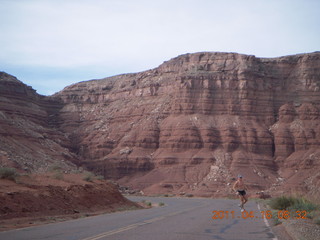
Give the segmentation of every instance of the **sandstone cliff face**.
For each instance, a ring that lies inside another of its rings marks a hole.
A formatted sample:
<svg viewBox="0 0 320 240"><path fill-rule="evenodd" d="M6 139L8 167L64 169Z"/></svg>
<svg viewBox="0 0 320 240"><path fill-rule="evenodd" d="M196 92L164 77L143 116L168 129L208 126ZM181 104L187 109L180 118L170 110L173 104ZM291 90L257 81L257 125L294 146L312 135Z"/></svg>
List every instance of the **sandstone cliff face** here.
<svg viewBox="0 0 320 240"><path fill-rule="evenodd" d="M85 166L108 178L117 179L118 183L142 190L146 193L191 193L207 196L229 194L233 178L239 173L243 174L252 191L267 190L273 193L284 190L294 192L301 191L319 195L320 128L319 124L320 94L320 52L268 59L233 53L205 53L185 54L164 63L157 68L136 74L126 74L98 80L87 81L72 85L51 97L42 100L45 112L37 111L41 119L45 119L50 108L47 102L55 103L53 118L55 130L64 143L58 145L69 151L67 155L76 158L77 164Z"/></svg>
<svg viewBox="0 0 320 240"><path fill-rule="evenodd" d="M68 87L54 96L65 103L60 112L63 131L70 133L74 151L79 157L82 164L108 177L115 178L122 183L149 192L191 192L212 195L222 191L226 193L226 187L240 171L245 176L252 189L276 189L285 184L292 187L292 191L301 190L306 187L305 181L315 181L308 178L319 171L319 153L320 53L314 53L268 59L232 53L199 53L182 55L169 61L154 69L139 73L122 75L104 79L78 83Z"/></svg>
<svg viewBox="0 0 320 240"><path fill-rule="evenodd" d="M15 167L30 172L36 171L41 172L47 171L53 165L59 166L67 170L76 167L69 161L74 161L76 158L75 154L71 153L67 147L69 141L65 134L57 130L59 126L59 119L57 114L62 107L62 103L57 102L39 95L30 87L25 85L14 77L1 71L0 73L0 166L11 167Z"/></svg>

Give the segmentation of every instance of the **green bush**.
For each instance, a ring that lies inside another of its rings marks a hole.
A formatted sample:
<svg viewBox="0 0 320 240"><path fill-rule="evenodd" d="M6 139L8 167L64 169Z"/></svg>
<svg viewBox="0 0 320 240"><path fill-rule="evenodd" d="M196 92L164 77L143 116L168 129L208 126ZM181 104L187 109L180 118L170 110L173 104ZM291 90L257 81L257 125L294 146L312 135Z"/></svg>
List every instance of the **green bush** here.
<svg viewBox="0 0 320 240"><path fill-rule="evenodd" d="M315 223L320 224L320 218L318 214L320 209L320 206L302 197L298 198L292 197L283 196L272 199L269 204L271 208L279 210L287 210L291 212L291 214L299 214L296 212L306 212L306 216L303 216L314 220Z"/></svg>
<svg viewBox="0 0 320 240"><path fill-rule="evenodd" d="M278 217L277 216L278 211L272 210L272 217L273 223L275 226L281 224L282 223Z"/></svg>
<svg viewBox="0 0 320 240"><path fill-rule="evenodd" d="M52 172L61 171L62 170L61 166L60 166L56 164L53 165L49 167L49 171Z"/></svg>
<svg viewBox="0 0 320 240"><path fill-rule="evenodd" d="M315 218L316 214L316 212L314 211L310 212L307 212L307 213L306 217L310 219L311 219Z"/></svg>
<svg viewBox="0 0 320 240"><path fill-rule="evenodd" d="M280 196L282 197L279 197L271 199L270 204L269 204L271 208L279 210L285 210L294 205L295 201L296 200L292 197Z"/></svg>
<svg viewBox="0 0 320 240"><path fill-rule="evenodd" d="M83 180L90 182L92 182L94 177L94 174L90 172L87 172L84 177Z"/></svg>
<svg viewBox="0 0 320 240"><path fill-rule="evenodd" d="M0 179L2 179L15 180L18 175L15 168L11 168L4 167L0 168Z"/></svg>
<svg viewBox="0 0 320 240"><path fill-rule="evenodd" d="M56 171L53 176L53 178L58 179L56 180L60 180L64 179L64 176L62 172L60 171Z"/></svg>
<svg viewBox="0 0 320 240"><path fill-rule="evenodd" d="M288 209L293 210L297 210L310 212L317 209L317 205L303 198L298 198L294 199L294 204Z"/></svg>
<svg viewBox="0 0 320 240"><path fill-rule="evenodd" d="M100 175L99 175L95 177L97 178L95 179L100 180L104 180L104 176Z"/></svg>

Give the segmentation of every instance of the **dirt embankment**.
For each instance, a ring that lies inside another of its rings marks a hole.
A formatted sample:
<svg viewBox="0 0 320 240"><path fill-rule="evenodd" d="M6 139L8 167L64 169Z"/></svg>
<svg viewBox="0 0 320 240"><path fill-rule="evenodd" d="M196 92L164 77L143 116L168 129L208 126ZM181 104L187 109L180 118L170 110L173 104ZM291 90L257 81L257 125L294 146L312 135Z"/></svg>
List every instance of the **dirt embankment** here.
<svg viewBox="0 0 320 240"><path fill-rule="evenodd" d="M114 185L104 180L99 180L92 178L85 180L84 174L61 174L57 175L52 173L44 175L21 176L15 181L0 179L0 231L42 223L92 215L100 213L117 211L121 210L139 208L139 206L122 196Z"/></svg>

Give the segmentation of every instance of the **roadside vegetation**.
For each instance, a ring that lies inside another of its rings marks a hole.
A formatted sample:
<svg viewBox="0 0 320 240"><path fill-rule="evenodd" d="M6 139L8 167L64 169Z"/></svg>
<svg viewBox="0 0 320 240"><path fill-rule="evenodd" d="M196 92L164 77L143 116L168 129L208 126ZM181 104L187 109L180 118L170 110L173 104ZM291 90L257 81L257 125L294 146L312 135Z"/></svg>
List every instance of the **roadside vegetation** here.
<svg viewBox="0 0 320 240"><path fill-rule="evenodd" d="M320 205L313 202L303 197L283 196L271 199L268 204L273 210L271 210L274 221L276 225L281 223L282 220L293 219L311 219L316 224L320 225Z"/></svg>
<svg viewBox="0 0 320 240"><path fill-rule="evenodd" d="M92 182L95 176L94 174L90 172L86 172L84 178L83 176L83 180L87 181L88 182Z"/></svg>
<svg viewBox="0 0 320 240"><path fill-rule="evenodd" d="M143 200L140 202L144 205L142 206L148 207L152 207L152 202L146 201L147 200Z"/></svg>
<svg viewBox="0 0 320 240"><path fill-rule="evenodd" d="M48 170L53 173L52 177L55 179L59 180L63 180L64 179L64 175L63 170L60 166L56 165L51 165L53 166L50 166Z"/></svg>
<svg viewBox="0 0 320 240"><path fill-rule="evenodd" d="M83 177L83 181L84 180L88 182L93 182L93 180L103 180L104 178L103 176L99 175L95 175L95 174L91 172L85 171L85 176Z"/></svg>
<svg viewBox="0 0 320 240"><path fill-rule="evenodd" d="M0 170L0 179L7 179L9 180L16 181L16 179L19 175L16 170L15 168L1 167Z"/></svg>
<svg viewBox="0 0 320 240"><path fill-rule="evenodd" d="M54 165L49 168L49 172L53 173L52 178L59 180L63 180L65 175L68 173L64 171L63 168L57 165ZM76 171L73 173L79 174L83 174L83 180L88 182L92 182L95 180L103 180L104 178L103 176L99 175L95 175L94 173L87 171Z"/></svg>

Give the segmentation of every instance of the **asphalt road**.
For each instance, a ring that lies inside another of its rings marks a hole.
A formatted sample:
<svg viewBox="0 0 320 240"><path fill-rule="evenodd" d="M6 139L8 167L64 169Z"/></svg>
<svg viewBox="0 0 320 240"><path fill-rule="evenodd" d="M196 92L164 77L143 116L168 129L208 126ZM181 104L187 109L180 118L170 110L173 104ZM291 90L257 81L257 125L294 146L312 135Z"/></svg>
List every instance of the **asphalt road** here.
<svg viewBox="0 0 320 240"><path fill-rule="evenodd" d="M254 201L248 201L246 209L248 212L252 211L250 216L246 214L241 213L236 200L222 199L180 198L160 198L138 197L130 197L131 200L137 201L146 200L155 203L163 202L165 206L147 209L114 213L79 219L58 223L44 225L4 232L0 233L0 240L102 240L106 239L115 240L193 240L219 239L217 240L244 240L255 239L253 240L277 239L274 235L263 219L260 211ZM213 211L223 211L224 215L220 212L215 214ZM228 210L228 219L226 212Z"/></svg>

